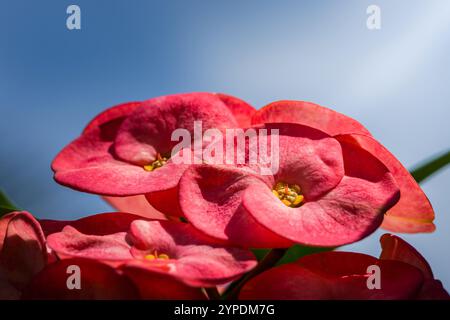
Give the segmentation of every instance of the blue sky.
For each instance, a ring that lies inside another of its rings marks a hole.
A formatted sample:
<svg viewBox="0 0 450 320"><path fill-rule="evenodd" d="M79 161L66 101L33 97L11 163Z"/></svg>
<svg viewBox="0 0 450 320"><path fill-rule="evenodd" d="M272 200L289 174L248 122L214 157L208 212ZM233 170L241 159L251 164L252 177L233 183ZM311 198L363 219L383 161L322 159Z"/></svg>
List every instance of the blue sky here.
<svg viewBox="0 0 450 320"><path fill-rule="evenodd" d="M139 1L42 1L0 0L0 186L22 207L41 217L64 219L110 210L108 206L95 196L76 192L58 185L53 181L49 163L60 149L79 134L86 123L100 111L117 103L179 92L204 91L225 92L246 100L258 108L274 100L291 99L312 101L327 106L358 119L408 167L449 148L450 80L450 3L446 1L271 1L267 0L225 1ZM430 262L436 275L450 288L450 257L446 248L450 241L449 191L450 171L449 167L424 183L423 187L435 208L437 231L430 235L412 235L404 237L418 248ZM378 255L379 249L378 240L381 230L363 241L343 248ZM66 27L66 9L72 3L81 7L82 30L69 31ZM381 30L371 31L366 28L366 7L376 3L381 9Z"/></svg>

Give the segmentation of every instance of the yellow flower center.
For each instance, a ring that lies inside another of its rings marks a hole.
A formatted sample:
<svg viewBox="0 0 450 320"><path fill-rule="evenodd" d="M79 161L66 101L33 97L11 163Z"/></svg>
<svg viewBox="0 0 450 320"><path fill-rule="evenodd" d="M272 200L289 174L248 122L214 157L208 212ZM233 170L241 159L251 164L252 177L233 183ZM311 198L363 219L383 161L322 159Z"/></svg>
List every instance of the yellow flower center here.
<svg viewBox="0 0 450 320"><path fill-rule="evenodd" d="M296 184L289 184L282 182L278 182L275 186L272 191L275 196L280 199L282 203L289 207L295 208L301 206L304 200L304 196L301 193L301 188Z"/></svg>
<svg viewBox="0 0 450 320"><path fill-rule="evenodd" d="M144 258L147 260L155 260L159 259L162 260L166 260L170 259L169 255L162 253L158 253L157 250L154 250L153 253L145 255Z"/></svg>
<svg viewBox="0 0 450 320"><path fill-rule="evenodd" d="M152 171L157 169L161 167L166 164L169 158L169 157L162 156L160 153L157 153L157 158L151 163L147 165L144 165L144 170L148 171Z"/></svg>

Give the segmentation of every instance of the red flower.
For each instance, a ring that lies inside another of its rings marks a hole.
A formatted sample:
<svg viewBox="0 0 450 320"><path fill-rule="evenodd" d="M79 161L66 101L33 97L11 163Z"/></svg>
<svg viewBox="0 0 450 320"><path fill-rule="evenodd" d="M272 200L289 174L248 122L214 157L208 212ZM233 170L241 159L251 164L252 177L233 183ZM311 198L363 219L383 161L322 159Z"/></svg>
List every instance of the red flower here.
<svg viewBox="0 0 450 320"><path fill-rule="evenodd" d="M53 162L52 167L55 172L55 180L62 184L83 191L108 196L107 200L120 209L153 217L161 217L161 213L143 203L143 195L150 192L161 192L172 195L176 194L178 182L187 165L174 164L169 157L172 149L178 142L171 141L171 134L175 129L184 128L192 133L194 121L202 121L203 129L233 127L248 123L253 108L239 99L226 95L202 93L194 93L160 97L141 102L128 103L111 108L97 116L86 128L81 136L61 151ZM179 215L177 202L163 202L156 199L155 203L158 209L168 214ZM109 198L115 197L136 196L129 199Z"/></svg>
<svg viewBox="0 0 450 320"><path fill-rule="evenodd" d="M368 152L357 145L342 139L335 138L314 128L295 124L270 124L265 127L269 131L274 128L279 129L279 171L272 176L263 176L251 173L241 168L209 165L193 166L186 171L180 181L179 199L182 210L189 221L198 229L212 237L247 247L288 247L292 242L316 246L336 246L357 241L371 233L381 224L384 212L395 204L399 196L398 189L391 174L385 166Z"/></svg>
<svg viewBox="0 0 450 320"><path fill-rule="evenodd" d="M43 269L47 262L47 253L44 236L38 222L27 212L13 212L3 216L0 220L0 299L18 299L21 295L22 291L36 274Z"/></svg>
<svg viewBox="0 0 450 320"><path fill-rule="evenodd" d="M248 251L241 249L223 247L197 231L189 224L167 221L149 221L132 219L131 215L115 213L122 219L122 226L107 226L105 231L102 221L113 221L118 222L114 216L104 215L98 215L78 223L82 232L71 226L67 226L60 232L50 234L47 238L47 245L61 258L88 258L107 263L120 269L132 277L134 273L129 270L141 270L140 273L148 272L172 276L191 286L212 286L225 283L235 279L255 266L256 262L252 254ZM97 230L96 234L89 234L88 230ZM107 232L109 228L111 232Z"/></svg>
<svg viewBox="0 0 450 320"><path fill-rule="evenodd" d="M433 223L434 217L434 212L425 194L405 167L382 145L372 137L368 130L355 120L332 110L312 103L300 101L279 101L270 104L256 112L252 118L252 125L265 123L282 122L298 123L316 128L333 136L339 136L339 140L344 140L358 145L379 159L389 170L393 174L401 192L401 197L398 203L386 212L382 227L391 231L412 233L419 232L432 232L435 228Z"/></svg>
<svg viewBox="0 0 450 320"><path fill-rule="evenodd" d="M284 299L288 300L309 299L449 299L449 295L442 287L440 282L432 278L431 270L422 256L408 244L399 238L391 235L384 235L381 239L383 250L380 260L364 254L345 252L327 252L314 254L302 257L298 261L271 269L253 278L245 285L240 294L240 299ZM369 289L367 282L373 271L368 271L370 266L379 266L380 287Z"/></svg>

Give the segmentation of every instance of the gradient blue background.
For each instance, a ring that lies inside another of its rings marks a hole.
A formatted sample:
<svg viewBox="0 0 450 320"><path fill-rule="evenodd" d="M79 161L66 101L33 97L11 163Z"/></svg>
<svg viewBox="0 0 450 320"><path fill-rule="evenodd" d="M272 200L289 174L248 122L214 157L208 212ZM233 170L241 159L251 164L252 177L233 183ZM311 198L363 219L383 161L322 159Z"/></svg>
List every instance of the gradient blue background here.
<svg viewBox="0 0 450 320"><path fill-rule="evenodd" d="M39 217L67 219L110 210L97 196L75 192L53 182L50 162L60 149L79 134L90 119L105 108L122 102L181 92L200 91L226 92L242 98L259 108L272 101L282 99L308 100L327 106L358 119L408 167L449 148L450 54L450 1L270 1L258 0L236 1L62 1L6 1L0 0L0 185L20 207L27 209ZM450 171L448 167L422 185L435 208L437 231L433 234L405 236L430 262L437 277L450 289L450 217L448 213ZM73 3L80 5L82 13L82 31L66 30L66 7ZM380 5L382 15L382 30L372 32L366 28L366 7L371 4ZM343 248L377 255L379 251L378 239L383 231L378 231L366 240Z"/></svg>

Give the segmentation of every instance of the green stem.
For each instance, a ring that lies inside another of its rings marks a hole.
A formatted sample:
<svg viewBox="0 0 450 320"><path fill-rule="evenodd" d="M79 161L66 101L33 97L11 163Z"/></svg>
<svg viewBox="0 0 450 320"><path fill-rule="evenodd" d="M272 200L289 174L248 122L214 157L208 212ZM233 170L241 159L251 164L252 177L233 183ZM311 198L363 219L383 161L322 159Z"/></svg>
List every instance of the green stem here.
<svg viewBox="0 0 450 320"><path fill-rule="evenodd" d="M239 293L242 288L249 280L263 272L271 268L276 265L279 260L283 257L288 249L271 249L267 254L259 263L255 268L235 282L231 284L223 296L225 299L230 300L237 299Z"/></svg>
<svg viewBox="0 0 450 320"><path fill-rule="evenodd" d="M443 153L443 154L432 159L412 170L411 169L411 173L415 180L419 183L450 163L450 151L448 151Z"/></svg>

